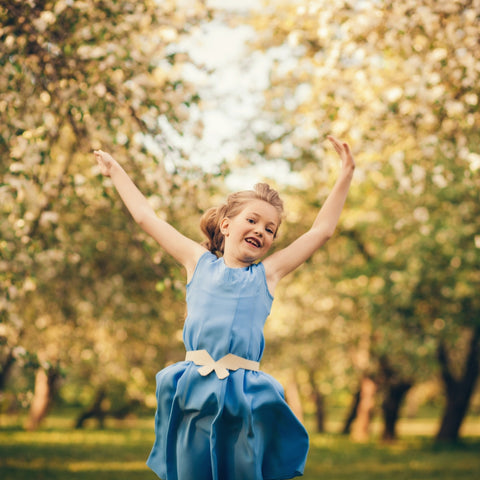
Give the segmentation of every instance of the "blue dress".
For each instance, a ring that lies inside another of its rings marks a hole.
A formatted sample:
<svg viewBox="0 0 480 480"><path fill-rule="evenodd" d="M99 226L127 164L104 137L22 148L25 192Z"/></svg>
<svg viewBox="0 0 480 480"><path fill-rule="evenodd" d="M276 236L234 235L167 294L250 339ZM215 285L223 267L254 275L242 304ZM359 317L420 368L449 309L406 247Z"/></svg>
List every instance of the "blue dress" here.
<svg viewBox="0 0 480 480"><path fill-rule="evenodd" d="M280 480L302 475L308 450L308 434L286 403L281 385L272 377L260 371L239 369L231 372L225 379L219 379L214 370L207 376L200 376L199 366L190 361L182 361L160 371L156 377L157 386L156 393L158 405L155 417L155 442L147 462L148 466L163 480ZM184 326L183 337L187 351L205 349L215 361L230 353L255 361L260 361L264 348L263 326L271 308L273 298L268 291L263 263L255 264L245 268L230 268L212 253L206 252L199 260L192 279L187 286L187 303L188 313Z"/></svg>

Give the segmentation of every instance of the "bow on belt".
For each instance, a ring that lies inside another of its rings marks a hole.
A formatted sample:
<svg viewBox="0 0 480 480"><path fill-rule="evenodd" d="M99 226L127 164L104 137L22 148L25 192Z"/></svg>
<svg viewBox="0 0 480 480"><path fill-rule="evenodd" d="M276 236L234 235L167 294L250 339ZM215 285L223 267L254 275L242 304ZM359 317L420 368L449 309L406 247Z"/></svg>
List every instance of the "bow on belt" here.
<svg viewBox="0 0 480 480"><path fill-rule="evenodd" d="M229 370L236 370L241 369L257 371L259 370L259 362L253 361L230 353L221 358L217 361L214 360L206 350L197 350L193 351L187 351L185 359L187 361L191 361L201 367L197 371L203 376L207 376L214 370L219 379L223 379L229 376Z"/></svg>

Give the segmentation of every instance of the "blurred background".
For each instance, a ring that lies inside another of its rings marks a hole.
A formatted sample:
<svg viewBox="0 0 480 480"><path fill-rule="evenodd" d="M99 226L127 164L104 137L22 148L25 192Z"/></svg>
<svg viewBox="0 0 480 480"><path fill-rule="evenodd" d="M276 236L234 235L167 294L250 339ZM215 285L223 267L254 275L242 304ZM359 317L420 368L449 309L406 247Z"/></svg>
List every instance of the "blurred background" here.
<svg viewBox="0 0 480 480"><path fill-rule="evenodd" d="M281 247L309 228L338 173L339 161L325 139L329 133L349 142L357 158L356 178L334 239L280 286L265 331L267 345L261 368L282 381L290 405L312 432L337 432L359 441L375 436L390 441L398 437L401 419L434 418L421 432L440 441L455 442L464 435L480 435L478 375L480 363L480 117L479 106L480 60L479 35L480 0L403 0L257 0L143 0L0 0L0 430L14 423L31 432L59 413L69 418L69 426L79 428L113 419L150 418L153 426L156 371L183 358L182 330L185 313L184 271L133 223L108 180L101 177L91 152L98 147L111 152L121 162L159 214L184 233L200 241L199 219L204 210L219 203L229 191L266 180L280 190L288 211L276 247Z"/></svg>

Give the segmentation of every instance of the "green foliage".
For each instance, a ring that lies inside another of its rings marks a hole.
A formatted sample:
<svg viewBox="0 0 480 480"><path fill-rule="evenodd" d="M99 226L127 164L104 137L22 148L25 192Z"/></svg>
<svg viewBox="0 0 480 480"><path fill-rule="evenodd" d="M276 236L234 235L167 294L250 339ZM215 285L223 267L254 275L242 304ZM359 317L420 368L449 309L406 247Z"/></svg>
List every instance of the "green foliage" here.
<svg viewBox="0 0 480 480"><path fill-rule="evenodd" d="M186 12L177 10L173 1L36 1L0 1L0 68L0 281L0 372L3 377L13 368L12 381L23 371L24 357L35 358L39 366L56 365L67 369L67 384L87 385L91 392L110 381L128 383L127 396L144 400L144 389L159 368L175 356L180 344L178 336L184 311L179 299L181 273L177 264L154 249L153 243L134 226L107 182L103 185L94 165L92 150L100 147L115 151L155 207L168 217L182 205L181 219L198 216L198 181L208 183L207 177L181 160L169 158L170 170L165 165L170 151L157 124L162 116L177 129L188 117L188 106L199 100L194 88L178 73L188 58L168 54L169 41L178 40L191 26L206 19L207 11L200 4ZM159 278L166 284L160 296L154 288Z"/></svg>
<svg viewBox="0 0 480 480"><path fill-rule="evenodd" d="M315 0L304 5L291 0L273 0L251 20L259 32L255 46L276 59L266 99L265 118L275 118L277 129L269 128L258 136L267 159L284 158L304 177L304 190L292 191L286 199L292 222L286 226L300 232L308 229L330 183L331 157L324 145L325 136L332 133L350 142L357 158L357 174L338 231L331 243L295 276L296 287L281 289L276 296L283 301L276 312L282 344L278 351L281 358L293 358L305 369L315 368L326 392L350 382L347 373L377 373L379 360L386 357L398 376L416 382L432 376L437 372L436 351L440 341L447 344L453 359L449 368L462 372L468 350L464 346L480 320L479 277L480 252L478 127L480 120L478 89L479 50L475 48L480 7L479 2L394 1L360 2Z"/></svg>

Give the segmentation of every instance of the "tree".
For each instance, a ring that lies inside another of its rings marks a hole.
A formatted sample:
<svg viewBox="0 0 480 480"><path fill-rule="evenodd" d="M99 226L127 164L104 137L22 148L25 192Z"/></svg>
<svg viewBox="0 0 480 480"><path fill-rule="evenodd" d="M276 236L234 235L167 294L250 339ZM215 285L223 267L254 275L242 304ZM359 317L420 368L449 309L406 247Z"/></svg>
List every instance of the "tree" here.
<svg viewBox="0 0 480 480"><path fill-rule="evenodd" d="M367 373L379 370L380 361L387 362L389 369L403 386L432 374L435 358L439 359L446 383L447 405L455 404L452 392L461 392L463 406L467 403L476 382L478 362L478 296L474 293L478 286L479 238L478 194L480 158L476 150L478 144L479 100L475 89L479 79L476 24L480 13L479 1L441 2L432 0L397 2L387 0L376 2L330 2L319 0L304 5L294 1L270 1L251 21L260 33L256 46L277 60L266 96L266 128L258 135L267 158L286 158L293 169L305 173L305 186L321 198L325 181L322 170L325 153L322 141L328 132L349 139L357 152L359 188L353 190L350 202L354 212L343 217L341 229L352 242L338 256L340 263L321 272L312 282L320 285L320 276L330 276L335 290L341 290L349 298L363 298L363 321L359 323L358 310L342 309L349 326L360 325L358 340L367 339L368 358ZM462 360L468 381L453 381L452 362L446 361L445 348L454 353L459 342L468 348ZM455 440L461 421L447 422L454 427L446 437ZM338 278L333 274L338 267L344 267ZM466 336L474 341L461 343ZM452 408L447 407L446 416L451 415Z"/></svg>
<svg viewBox="0 0 480 480"><path fill-rule="evenodd" d="M25 354L37 358L37 365L50 374L37 374L39 388L34 393L44 398L31 420L34 427L47 410L55 384L47 379L58 377L60 367L67 370L64 394L80 403L94 397L94 390L116 379L129 386L125 395L145 401L146 377L175 354L178 327L174 321L182 315L182 306L169 307L180 294L178 265L154 251L152 243L134 229L116 197L104 190L92 165L92 150L101 146L116 151L155 206L168 216L174 212L181 219L199 211L203 192L198 186L204 175L188 166L180 154L174 158L159 127L158 119L166 118L175 129L200 129L188 121L189 106L198 100L194 88L182 79L181 66L190 61L187 55L169 51L169 43L183 36L194 24L208 19L208 10L199 2L187 10L178 10L174 1L74 1L54 0L0 1L0 9L0 93L0 194L1 230L0 292L0 359L4 376L15 358Z"/></svg>

